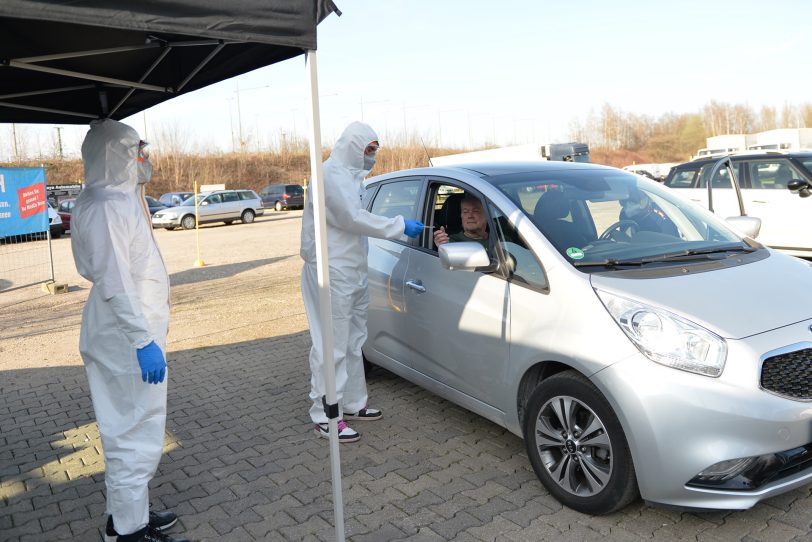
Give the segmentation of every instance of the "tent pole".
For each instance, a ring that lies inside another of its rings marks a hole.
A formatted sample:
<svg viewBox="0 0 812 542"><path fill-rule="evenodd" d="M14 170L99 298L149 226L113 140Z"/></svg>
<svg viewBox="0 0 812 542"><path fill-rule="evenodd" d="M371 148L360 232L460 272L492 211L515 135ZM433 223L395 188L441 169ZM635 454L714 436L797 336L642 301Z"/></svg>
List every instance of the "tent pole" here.
<svg viewBox="0 0 812 542"><path fill-rule="evenodd" d="M326 401L327 405L335 405L337 401L334 360L329 269L327 257L325 208L323 188L323 175L316 56L316 50L307 50L306 61L311 109L310 121L311 195L314 212L315 238L317 261L317 277L319 288L320 323L322 331L322 347ZM344 517L337 418L330 418L329 423L329 436L335 523L336 541L344 542Z"/></svg>

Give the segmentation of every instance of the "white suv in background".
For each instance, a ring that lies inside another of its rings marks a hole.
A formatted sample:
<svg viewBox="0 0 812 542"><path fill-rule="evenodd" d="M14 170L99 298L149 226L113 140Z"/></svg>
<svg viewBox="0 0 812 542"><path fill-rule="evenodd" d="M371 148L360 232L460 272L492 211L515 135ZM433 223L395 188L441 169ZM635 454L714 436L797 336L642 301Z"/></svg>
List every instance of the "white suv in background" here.
<svg viewBox="0 0 812 542"><path fill-rule="evenodd" d="M200 224L215 222L223 222L228 225L237 220L246 223L252 223L256 216L261 216L264 212L260 197L252 190L236 189L238 190L220 190L206 193L202 193L197 196L198 206L198 219ZM195 225L195 206L192 200L191 204L173 207L156 212L152 218L153 227L158 227L172 230L178 227L185 229L193 229Z"/></svg>

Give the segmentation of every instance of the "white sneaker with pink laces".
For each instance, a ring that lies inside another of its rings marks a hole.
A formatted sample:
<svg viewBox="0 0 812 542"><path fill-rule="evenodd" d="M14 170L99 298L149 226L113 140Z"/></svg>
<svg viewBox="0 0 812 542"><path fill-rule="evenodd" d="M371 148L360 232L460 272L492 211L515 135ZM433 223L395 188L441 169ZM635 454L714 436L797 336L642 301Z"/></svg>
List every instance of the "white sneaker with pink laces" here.
<svg viewBox="0 0 812 542"><path fill-rule="evenodd" d="M360 440L360 434L348 426L346 422L342 419L337 421L338 433L338 439L340 443L351 443ZM320 423L315 425L314 432L318 435L324 438L329 438L329 423Z"/></svg>

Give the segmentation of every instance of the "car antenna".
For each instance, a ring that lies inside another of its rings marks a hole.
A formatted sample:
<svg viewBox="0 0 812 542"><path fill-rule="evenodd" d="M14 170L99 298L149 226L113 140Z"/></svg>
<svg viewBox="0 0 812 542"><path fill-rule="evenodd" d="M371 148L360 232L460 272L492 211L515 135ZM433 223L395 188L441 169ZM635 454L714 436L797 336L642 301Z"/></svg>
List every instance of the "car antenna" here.
<svg viewBox="0 0 812 542"><path fill-rule="evenodd" d="M422 139L422 137L420 137L421 144L423 147L428 159L429 165L431 167L433 167L433 162L432 164L431 158L425 145Z"/></svg>

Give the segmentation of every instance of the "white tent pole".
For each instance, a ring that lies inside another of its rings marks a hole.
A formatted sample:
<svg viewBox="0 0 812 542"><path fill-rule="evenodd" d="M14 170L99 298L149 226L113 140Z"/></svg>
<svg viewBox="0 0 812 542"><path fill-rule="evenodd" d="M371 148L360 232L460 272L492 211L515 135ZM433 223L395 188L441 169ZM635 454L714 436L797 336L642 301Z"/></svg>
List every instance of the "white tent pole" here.
<svg viewBox="0 0 812 542"><path fill-rule="evenodd" d="M316 50L307 50L306 58L311 106L310 127L311 191L314 213L316 254L317 260L317 277L319 288L320 323L322 332L322 341L321 350L323 354L324 379L326 387L326 405L337 405L333 343L329 271L327 255L325 207L323 189L323 175L316 56ZM331 417L329 421L329 434L336 540L341 542L345 540L340 460L337 421L338 417Z"/></svg>

